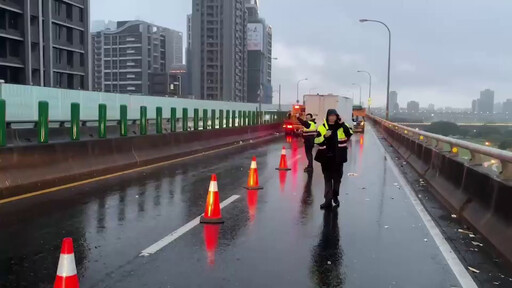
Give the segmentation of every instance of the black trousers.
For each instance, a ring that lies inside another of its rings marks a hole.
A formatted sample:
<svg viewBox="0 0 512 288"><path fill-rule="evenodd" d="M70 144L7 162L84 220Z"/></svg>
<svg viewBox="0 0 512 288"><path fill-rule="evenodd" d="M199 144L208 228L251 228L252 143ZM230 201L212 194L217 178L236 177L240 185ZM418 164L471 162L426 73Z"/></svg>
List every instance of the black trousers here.
<svg viewBox="0 0 512 288"><path fill-rule="evenodd" d="M309 139L305 138L304 141L305 152L308 162L308 166L306 167L313 167L313 149L315 144L314 143L314 137L313 139Z"/></svg>
<svg viewBox="0 0 512 288"><path fill-rule="evenodd" d="M331 160L321 164L324 177L325 185L324 197L326 202L332 201L333 197L338 197L342 178L343 174L343 163L336 163L333 158L332 162Z"/></svg>

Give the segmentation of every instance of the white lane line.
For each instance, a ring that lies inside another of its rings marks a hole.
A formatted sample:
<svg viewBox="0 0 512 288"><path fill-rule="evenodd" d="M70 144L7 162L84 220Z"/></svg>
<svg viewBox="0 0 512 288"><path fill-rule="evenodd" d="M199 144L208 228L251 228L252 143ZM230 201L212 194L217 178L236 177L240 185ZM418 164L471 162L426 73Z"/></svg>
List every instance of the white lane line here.
<svg viewBox="0 0 512 288"><path fill-rule="evenodd" d="M476 288L478 287L455 253L453 251L435 223L430 216L411 187L394 162L389 154L384 148L382 144L377 137L373 129L369 129L377 142L380 149L387 157L387 163L396 176L401 185L407 193L411 201L440 250L448 264L457 278L463 288Z"/></svg>
<svg viewBox="0 0 512 288"><path fill-rule="evenodd" d="M202 214L188 223L166 236L162 239L142 251L139 256L149 256L155 253L169 244L193 228L199 224L200 224L200 219L203 214ZM234 195L224 201L220 204L221 208L225 207L236 200L241 196L238 195Z"/></svg>

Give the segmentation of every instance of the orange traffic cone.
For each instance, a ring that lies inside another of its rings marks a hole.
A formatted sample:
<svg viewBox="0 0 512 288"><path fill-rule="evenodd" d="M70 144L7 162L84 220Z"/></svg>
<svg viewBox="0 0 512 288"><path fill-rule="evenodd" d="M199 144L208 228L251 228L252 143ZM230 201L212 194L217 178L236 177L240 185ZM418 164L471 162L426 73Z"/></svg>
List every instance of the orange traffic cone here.
<svg viewBox="0 0 512 288"><path fill-rule="evenodd" d="M217 178L215 174L212 174L211 180L208 193L204 216L201 217L200 222L202 223L219 224L224 223L221 214L220 202L217 182Z"/></svg>
<svg viewBox="0 0 512 288"><path fill-rule="evenodd" d="M78 288L79 286L74 254L73 243L72 238L64 238L62 244L60 256L57 271L57 275L54 284L54 288Z"/></svg>
<svg viewBox="0 0 512 288"><path fill-rule="evenodd" d="M291 170L287 165L286 153L286 149L283 145L281 156L279 167L280 168L276 168L276 170L283 171L287 171Z"/></svg>
<svg viewBox="0 0 512 288"><path fill-rule="evenodd" d="M264 188L259 185L258 172L256 159L255 155L252 159L248 177L247 186L243 187L249 190L260 190Z"/></svg>

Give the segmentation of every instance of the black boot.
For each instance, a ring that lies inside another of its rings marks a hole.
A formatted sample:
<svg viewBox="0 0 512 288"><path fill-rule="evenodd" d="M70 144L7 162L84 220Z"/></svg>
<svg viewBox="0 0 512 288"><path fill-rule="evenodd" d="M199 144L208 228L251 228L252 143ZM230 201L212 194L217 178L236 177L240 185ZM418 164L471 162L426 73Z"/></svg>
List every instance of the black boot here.
<svg viewBox="0 0 512 288"><path fill-rule="evenodd" d="M335 207L339 207L340 206L340 202L338 197L336 196L333 198L333 202Z"/></svg>
<svg viewBox="0 0 512 288"><path fill-rule="evenodd" d="M332 205L331 201L325 201L324 203L320 205L320 209L324 210L329 209L333 208L332 207Z"/></svg>

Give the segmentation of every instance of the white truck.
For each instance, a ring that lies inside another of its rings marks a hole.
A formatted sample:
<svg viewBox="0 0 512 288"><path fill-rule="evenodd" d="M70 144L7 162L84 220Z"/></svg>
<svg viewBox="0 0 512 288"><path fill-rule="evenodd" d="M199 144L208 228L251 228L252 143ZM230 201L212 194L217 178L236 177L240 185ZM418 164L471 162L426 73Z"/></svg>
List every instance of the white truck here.
<svg viewBox="0 0 512 288"><path fill-rule="evenodd" d="M306 107L306 113L311 113L316 120L317 124L321 124L324 120L327 112L330 109L336 109L339 114L347 125L352 126L353 99L347 97L330 94L325 95L315 94L304 95L304 103Z"/></svg>

